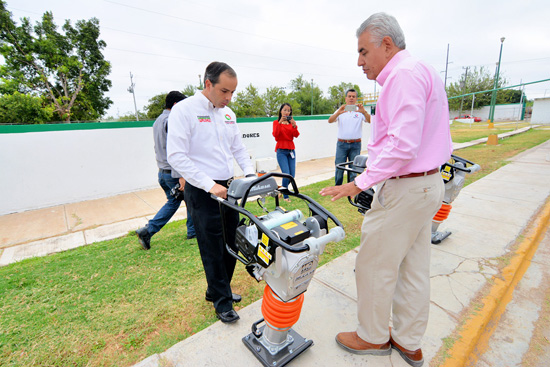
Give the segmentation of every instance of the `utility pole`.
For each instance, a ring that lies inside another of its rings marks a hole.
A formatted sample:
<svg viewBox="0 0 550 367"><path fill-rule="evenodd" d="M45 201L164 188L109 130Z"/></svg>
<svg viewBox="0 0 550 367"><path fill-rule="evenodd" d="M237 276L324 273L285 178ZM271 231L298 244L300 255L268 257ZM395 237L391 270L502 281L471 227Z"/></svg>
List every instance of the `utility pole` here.
<svg viewBox="0 0 550 367"><path fill-rule="evenodd" d="M447 72L448 70L449 58L449 45L450 47L449 43L447 48L446 63L445 76L444 83L444 87L446 91Z"/></svg>
<svg viewBox="0 0 550 367"><path fill-rule="evenodd" d="M199 79L199 88L197 89L201 90L203 89L202 78L201 79L201 74L198 75Z"/></svg>
<svg viewBox="0 0 550 367"><path fill-rule="evenodd" d="M311 115L313 115L313 79L311 79Z"/></svg>
<svg viewBox="0 0 550 367"><path fill-rule="evenodd" d="M134 102L135 112L136 121L139 121L135 96L135 85L133 82L133 76L131 72L130 73L131 85L127 88L128 92L132 93Z"/></svg>

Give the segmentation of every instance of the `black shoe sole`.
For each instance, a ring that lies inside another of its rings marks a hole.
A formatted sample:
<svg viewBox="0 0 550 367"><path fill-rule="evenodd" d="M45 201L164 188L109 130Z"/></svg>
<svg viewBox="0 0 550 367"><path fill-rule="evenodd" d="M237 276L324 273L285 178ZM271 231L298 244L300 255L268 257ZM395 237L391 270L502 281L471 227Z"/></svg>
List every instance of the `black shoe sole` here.
<svg viewBox="0 0 550 367"><path fill-rule="evenodd" d="M239 315L237 314L236 313L236 317L230 319L222 317L221 314L216 313L217 318L223 323L230 324L234 323L240 319Z"/></svg>
<svg viewBox="0 0 550 367"><path fill-rule="evenodd" d="M232 298L233 303L237 303L241 302L242 298L243 297L238 298L238 299L233 296L233 300ZM205 300L208 302L212 302L214 301L210 296L206 295L205 296Z"/></svg>

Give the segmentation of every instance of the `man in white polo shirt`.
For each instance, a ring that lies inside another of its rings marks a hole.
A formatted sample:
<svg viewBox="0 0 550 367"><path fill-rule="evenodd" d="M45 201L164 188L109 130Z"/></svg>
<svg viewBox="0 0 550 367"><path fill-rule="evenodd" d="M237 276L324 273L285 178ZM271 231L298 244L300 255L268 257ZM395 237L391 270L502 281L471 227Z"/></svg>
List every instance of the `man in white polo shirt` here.
<svg viewBox="0 0 550 367"><path fill-rule="evenodd" d="M338 121L338 138L335 159L335 164L343 163L348 161L352 161L361 152L362 122L370 122L370 115L367 113L362 104L356 104L357 100L357 92L353 89L349 89L346 93L346 104L341 106L328 120L329 124ZM335 174L335 185L341 185L343 181L343 171L336 169ZM352 173L348 173L348 181L352 182L356 175Z"/></svg>
<svg viewBox="0 0 550 367"><path fill-rule="evenodd" d="M185 202L194 223L199 248L207 282L206 300L213 302L217 317L224 323L231 323L238 320L239 316L233 308L233 302L240 302L241 296L232 293L230 285L236 263L236 259L227 251L222 230L222 220L224 220L227 244L236 251L235 234L240 214L223 206L224 216L220 214L219 204L210 194L226 199L228 185L234 174L233 159L234 157L246 176L254 175L254 170L247 150L242 141L234 112L227 106L237 86L236 72L227 64L220 62L213 62L205 69L205 88L174 106L168 120L167 152L169 165L186 179L185 190Z"/></svg>

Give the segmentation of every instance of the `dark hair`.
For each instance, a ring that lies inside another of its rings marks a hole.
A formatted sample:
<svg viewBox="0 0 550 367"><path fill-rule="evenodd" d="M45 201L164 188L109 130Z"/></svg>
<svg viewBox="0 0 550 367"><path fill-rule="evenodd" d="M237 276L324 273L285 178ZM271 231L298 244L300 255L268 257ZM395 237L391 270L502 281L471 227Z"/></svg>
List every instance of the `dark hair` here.
<svg viewBox="0 0 550 367"><path fill-rule="evenodd" d="M280 120L281 120L282 114L282 110L285 106L289 106L290 108L290 116L292 116L292 106L288 103L283 103L280 108L278 113L279 119Z"/></svg>
<svg viewBox="0 0 550 367"><path fill-rule="evenodd" d="M221 62L211 62L207 67L205 71L204 82L206 86L206 80L210 80L213 86L219 82L219 77L222 73L226 72L232 77L237 77L236 72L228 64Z"/></svg>
<svg viewBox="0 0 550 367"><path fill-rule="evenodd" d="M351 88L347 90L345 94L346 98L348 96L346 95L350 92L355 92L356 94L356 98L357 96L357 91L355 89Z"/></svg>
<svg viewBox="0 0 550 367"><path fill-rule="evenodd" d="M178 91L171 91L166 95L165 102L165 107L166 109L170 109L178 102L187 98L185 95Z"/></svg>

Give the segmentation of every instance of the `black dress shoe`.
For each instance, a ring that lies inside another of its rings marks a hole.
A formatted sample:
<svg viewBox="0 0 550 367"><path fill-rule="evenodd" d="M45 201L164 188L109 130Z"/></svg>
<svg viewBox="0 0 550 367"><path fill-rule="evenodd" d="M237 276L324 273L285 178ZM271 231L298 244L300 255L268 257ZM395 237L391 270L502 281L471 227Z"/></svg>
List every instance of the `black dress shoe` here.
<svg viewBox="0 0 550 367"><path fill-rule="evenodd" d="M149 250L150 248L150 242L151 236L148 231L148 227L146 226L135 231L138 237L140 243L145 250Z"/></svg>
<svg viewBox="0 0 550 367"><path fill-rule="evenodd" d="M242 298L239 294L233 293L232 294L232 301L233 303L237 303L241 302ZM209 295L208 290L205 295L205 300L208 302L212 302L214 301L212 297Z"/></svg>
<svg viewBox="0 0 550 367"><path fill-rule="evenodd" d="M216 316L224 323L233 323L240 319L239 315L237 314L235 310L231 309L231 310L223 312L220 312L220 313L216 311Z"/></svg>

